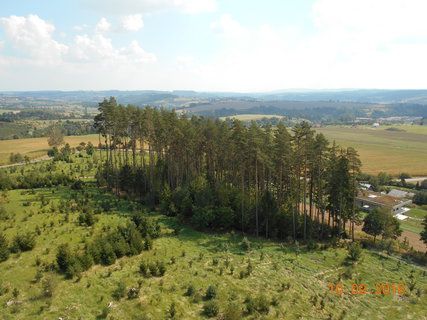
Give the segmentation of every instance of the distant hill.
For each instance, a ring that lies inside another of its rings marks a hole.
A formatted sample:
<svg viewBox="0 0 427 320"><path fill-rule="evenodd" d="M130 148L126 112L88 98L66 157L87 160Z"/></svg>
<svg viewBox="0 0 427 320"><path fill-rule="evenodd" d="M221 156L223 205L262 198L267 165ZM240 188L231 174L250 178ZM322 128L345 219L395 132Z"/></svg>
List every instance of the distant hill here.
<svg viewBox="0 0 427 320"><path fill-rule="evenodd" d="M393 90L371 89L349 90L299 90L295 89L261 93L207 92L198 92L189 90L165 91L146 90L126 91L115 90L97 91L56 91L0 92L0 108L7 109L37 108L45 106L58 106L81 105L89 107L97 107L99 101L114 95L120 104L131 104L141 107L148 105L170 109L183 110L189 113L196 113L214 117L231 116L238 114L259 114L278 115L301 118L318 121L352 117L373 117L408 116L427 117L427 90Z"/></svg>
<svg viewBox="0 0 427 320"><path fill-rule="evenodd" d="M123 103L145 104L154 101L170 100L178 98L213 99L235 98L241 100L255 99L265 101L330 101L391 104L392 103L410 103L427 104L427 90L394 90L372 89L342 90L295 90L287 90L271 92L251 93L225 92L199 92L188 90L165 91L145 90L124 91L116 90L94 91L34 91L12 92L0 92L0 96L11 96L41 99L48 99L87 102L96 102L105 97L115 96Z"/></svg>

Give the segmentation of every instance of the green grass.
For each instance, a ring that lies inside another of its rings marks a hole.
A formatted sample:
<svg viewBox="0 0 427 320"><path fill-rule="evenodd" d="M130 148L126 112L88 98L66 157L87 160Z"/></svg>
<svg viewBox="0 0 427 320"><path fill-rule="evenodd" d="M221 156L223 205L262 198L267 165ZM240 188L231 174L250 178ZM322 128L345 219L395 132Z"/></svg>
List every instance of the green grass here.
<svg viewBox="0 0 427 320"><path fill-rule="evenodd" d="M41 229L36 246L32 251L12 255L7 261L0 263L0 285L8 290L0 295L0 319L56 319L60 317L67 319L99 319L104 308L112 301L109 319L166 319L171 304L175 303L178 319L207 319L202 313L204 300L195 301L194 297L185 296L188 286L193 285L197 294L203 296L210 284L218 288L217 300L221 315L232 300L242 311L246 310L244 300L250 295L253 299L263 294L270 304L268 314L245 314L244 319L339 319L401 319L402 315L416 320L424 317L427 304L427 293L417 294L417 290L427 287L426 268L418 267L374 251L363 250L363 259L352 268L345 263L347 251L342 248L334 248L309 250L301 245L299 256L294 245L265 240L250 238L251 248L248 252L242 249L242 235L238 233L202 233L180 223L174 218L153 211L150 215L162 224L162 236L154 241L154 248L137 256L121 258L112 266L95 266L82 274L80 278L68 280L56 272L43 272L41 282L35 282L35 276L40 267L36 263L38 257L42 265L54 264L56 248L63 243L68 243L73 247L83 248L84 241L104 232L104 228L112 227L125 223L130 212L129 203L95 186L91 177L84 191L90 196L91 202L109 199L116 201L116 207L112 212L96 215L98 221L92 228L77 225L78 212L70 213L69 221L56 209L61 199L75 199L79 192L65 187L30 190L16 190L0 194L3 201L2 205L11 216L9 220L0 221L0 230L10 239L19 233ZM375 292L375 283L405 284L408 295L353 295L348 293L355 282L366 284L370 293ZM149 261L163 261L167 263L167 270L164 277L145 278L138 273L139 265L142 259ZM69 164L58 162L55 170L90 176L94 175L94 169L88 170L86 166L89 158L74 157L74 163ZM123 298L117 301L111 296L119 282L124 282L127 289L138 286L141 280L141 291L136 299ZM42 296L42 283L49 277L56 285L52 299ZM343 283L347 294L339 295L330 293L329 284ZM11 297L14 287L19 290L18 304L7 308L6 303ZM35 167L42 171L48 163L39 163L21 168L27 171ZM240 272L246 273L249 261L253 268L251 275L240 278ZM417 285L413 291L408 290L411 272ZM42 208L40 199L42 195L51 202ZM28 200L32 205L23 206ZM174 229L180 229L177 236ZM232 275L231 266L235 269Z"/></svg>
<svg viewBox="0 0 427 320"><path fill-rule="evenodd" d="M418 233L418 234L423 231L423 227L420 221L418 221L410 219L405 219L407 220L400 221L401 227L401 229L406 230L413 232Z"/></svg>
<svg viewBox="0 0 427 320"><path fill-rule="evenodd" d="M423 221L418 220L414 220L417 219L424 219L425 216L427 216L427 211L418 206L412 209L404 214L406 215L416 219L411 219L409 218L405 220L401 221L400 221L402 229L414 232L418 234L424 230L423 224Z"/></svg>
<svg viewBox="0 0 427 320"><path fill-rule="evenodd" d="M359 126L359 128L368 129L379 131L390 131L386 129L395 128L401 130L405 132L423 134L427 135L427 127L425 124L424 126L418 125L412 125L398 124L395 124L391 125L382 125L379 127L375 128L371 126L363 125L364 126Z"/></svg>
<svg viewBox="0 0 427 320"><path fill-rule="evenodd" d="M322 128L316 128L316 132L322 133L332 142L334 140L340 145L344 147L354 147L358 152L362 161L362 171L367 173L376 174L382 171L396 175L403 171L415 175L427 175L427 168L425 160L427 157L427 135L425 127L416 128L412 126L404 132L388 131L381 128L371 128L363 127L353 128L346 126L330 126Z"/></svg>
<svg viewBox="0 0 427 320"><path fill-rule="evenodd" d="M1 222L0 229L10 239L19 232L34 231L38 225L42 232L37 238L37 245L32 251L14 254L5 262L0 263L0 283L9 291L0 296L0 319L54 319L61 317L68 319L97 319L109 302L114 302L108 319L136 319L145 317L149 319L165 319L171 303L175 303L178 319L203 319L202 310L204 302L184 295L190 283L194 286L197 293L203 296L209 285L215 285L218 290L217 300L222 314L231 300L244 311L244 300L249 296L255 298L263 293L270 303L274 297L275 303L270 305L268 314L246 314L245 319L326 319L330 317L337 319L341 316L345 319L401 319L402 315L414 319L422 319L427 305L427 294L416 295L416 289L427 287L426 269L413 266L373 251L364 250L362 260L353 269L345 264L346 250L341 248L320 250L312 250L302 247L298 256L294 245L281 245L276 242L251 238L251 250L244 251L241 244L242 236L237 233L202 233L179 223L176 219L156 213L150 214L162 224L163 236L155 240L153 250L144 252L138 256L121 258L112 266L95 266L83 273L80 279L67 280L56 272L44 272L41 282L34 281L35 275L40 268L36 263L37 256L44 265L55 261L55 251L59 244L68 243L74 247L82 247L84 240L103 232L103 227L114 226L125 222L129 213L128 202L119 199L114 212L97 215L99 221L92 227L79 226L76 222L79 212L71 213L69 222L65 222L65 215L49 209L58 205L60 199L74 199L77 192L65 187L50 189L37 189L33 195L27 190L8 191L3 205L13 218ZM352 295L348 293L355 281L366 284L370 292L375 291L375 283L404 284L408 287L412 270L417 287L406 295ZM162 260L168 263L165 277L143 278L138 271L141 259L152 261ZM141 291L137 299L122 298L119 302L112 298L112 293L120 281L124 282L127 289L137 286L141 279ZM57 287L52 298L42 297L42 282L48 277L52 278ZM90 184L84 191L93 196L93 201L114 197ZM78 158L74 164L57 163L57 170L78 171L78 166L84 166L84 158ZM343 283L347 293L340 296L329 292L329 284ZM7 307L6 302L11 298L14 287L19 290L18 305ZM252 274L240 280L240 271L246 272L249 261L253 267ZM50 200L51 204L41 208L40 195ZM282 289L282 284L290 284L290 289ZM177 236L172 231L177 228L181 230ZM23 206L29 200L31 206ZM173 256L176 263L170 264ZM235 269L231 275L231 265ZM219 261L215 266L214 259Z"/></svg>
<svg viewBox="0 0 427 320"><path fill-rule="evenodd" d="M410 208L412 209L404 214L414 218L420 219L424 219L427 215L427 210L425 210L420 207L416 207L414 208Z"/></svg>

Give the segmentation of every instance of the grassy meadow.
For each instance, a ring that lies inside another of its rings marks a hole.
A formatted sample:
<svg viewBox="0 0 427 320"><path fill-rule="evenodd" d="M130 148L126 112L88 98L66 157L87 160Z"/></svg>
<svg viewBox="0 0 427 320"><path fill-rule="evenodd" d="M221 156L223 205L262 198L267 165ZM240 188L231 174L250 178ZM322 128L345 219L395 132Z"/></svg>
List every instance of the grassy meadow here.
<svg viewBox="0 0 427 320"><path fill-rule="evenodd" d="M1 221L0 228L9 241L16 235L27 231L36 233L36 245L33 250L11 255L7 261L0 263L0 319L111 319L171 319L171 306L174 306L174 319L210 319L204 310L206 290L211 284L217 288L214 300L220 311L212 319L400 319L426 319L427 297L427 268L409 264L379 251L363 250L360 261L351 264L346 259L348 253L344 245L308 247L252 238L247 248L242 245L243 236L239 233L202 233L158 212L151 212L150 216L162 225L162 235L154 243L153 249L136 256L120 258L111 266L96 265L71 280L54 271L56 248L65 242L76 248L83 248L84 242L108 229L126 222L131 212L142 208L97 187L92 179L86 179L84 190L73 190L66 186L28 190L14 190L1 193L0 204L11 217ZM114 204L112 210L95 214L97 221L92 227L82 226L78 223L79 212L59 213L60 201L83 198L93 205L102 201L109 201ZM54 170L74 173L83 176L93 176L94 168L88 165L89 158L75 157L73 163L56 162ZM164 277L145 277L140 274L139 266L142 261L164 261L167 267ZM406 294L375 294L377 283L393 285L405 284ZM138 297L113 298L120 283L124 284L126 293L133 287L140 287ZM350 294L352 284L367 284L367 294ZM47 280L53 285L53 296L47 298L43 293L43 285ZM330 293L329 284L344 284L344 294ZM47 162L22 167L25 170L47 166ZM16 302L6 306L12 297Z"/></svg>
<svg viewBox="0 0 427 320"><path fill-rule="evenodd" d="M316 131L324 134L331 142L335 140L337 144L346 147L354 147L358 152L362 161L362 171L366 173L377 174L382 171L396 175L402 172L407 172L412 175L427 175L427 126L421 126L401 125L399 126L393 126L374 128L364 126L353 128L346 126L329 126L321 128L316 128ZM385 129L393 127L406 131L389 131Z"/></svg>
<svg viewBox="0 0 427 320"><path fill-rule="evenodd" d="M15 139L16 140L4 140L0 141L0 165L9 164L9 157L11 153L20 153L23 155L28 155L31 159L39 157L47 154L47 152L50 148L48 144L48 137L43 137L41 138ZM98 134L91 134L93 135L71 136L65 136L64 139L66 143L69 143L71 147L75 147L81 142L92 142L94 145L98 145Z"/></svg>

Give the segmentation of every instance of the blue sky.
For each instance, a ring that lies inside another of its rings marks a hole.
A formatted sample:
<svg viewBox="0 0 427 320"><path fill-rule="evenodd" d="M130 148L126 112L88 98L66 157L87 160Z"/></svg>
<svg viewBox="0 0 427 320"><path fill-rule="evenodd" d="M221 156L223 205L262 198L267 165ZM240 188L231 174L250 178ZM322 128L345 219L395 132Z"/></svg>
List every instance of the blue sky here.
<svg viewBox="0 0 427 320"><path fill-rule="evenodd" d="M256 1L246 0L54 0L7 0L1 2L0 17L0 91L13 90L105 90L110 89L133 90L139 89L260 92L296 88L321 89L352 88L426 88L427 22L424 16L427 6L425 0L275 0Z"/></svg>

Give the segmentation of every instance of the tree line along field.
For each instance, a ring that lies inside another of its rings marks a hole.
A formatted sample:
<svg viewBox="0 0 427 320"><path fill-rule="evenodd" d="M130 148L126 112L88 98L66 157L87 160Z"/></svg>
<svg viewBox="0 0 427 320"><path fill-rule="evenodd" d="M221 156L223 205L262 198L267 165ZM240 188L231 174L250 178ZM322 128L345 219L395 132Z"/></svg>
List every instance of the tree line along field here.
<svg viewBox="0 0 427 320"><path fill-rule="evenodd" d="M153 241L152 249L133 256L122 257L110 265L95 265L69 279L56 268L57 248L64 243L81 250L86 242L116 226L125 224L133 213L148 210L142 206L115 196L106 189L98 188L93 178L84 179L84 187L79 189L69 186L7 191L1 193L1 206L9 217L2 216L0 230L10 242L17 234L34 233L36 245L32 250L14 253L6 261L0 262L0 319L80 319L206 319L210 318L239 319L398 319L407 318L424 319L427 305L427 287L426 268L410 264L383 251L363 250L359 259L351 261L345 242L301 245L244 237L239 233L201 233L182 223L178 219L153 211L148 215L161 225L161 236ZM73 156L73 163L58 162L40 163L13 169L12 175L45 170L79 176L94 176L98 160L84 154ZM80 211L61 212L64 202L87 198L91 207L104 209L95 214L95 222L90 226L79 223ZM375 294L375 283L388 284L404 284L406 294ZM142 273L141 264L162 261L166 267L164 276ZM349 294L354 283L367 285L368 294ZM344 284L345 294L331 293L329 284ZM136 296L131 289L139 289ZM51 294L45 294L47 285Z"/></svg>
<svg viewBox="0 0 427 320"><path fill-rule="evenodd" d="M390 174L396 175L402 172L407 172L412 175L416 176L418 175L423 176L427 175L427 126L417 126L405 125L374 128L363 126L354 128L347 126L329 126L321 128L316 128L316 131L323 133L329 140L334 140L341 145L354 147L358 152L363 165L361 169L364 173L377 174L380 172L386 172ZM385 129L392 127L403 131L390 131Z"/></svg>
<svg viewBox="0 0 427 320"><path fill-rule="evenodd" d="M41 138L32 138L24 139L8 140L4 140L0 141L0 165L4 165L9 163L9 158L11 153L20 153L24 156L27 155L32 159L46 155L49 148L48 144L48 140L45 136ZM92 142L96 147L99 142L99 138L97 134L91 134L93 135L73 136L68 136L64 137L65 142L70 144L71 147L75 147L81 142Z"/></svg>

